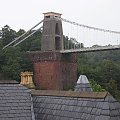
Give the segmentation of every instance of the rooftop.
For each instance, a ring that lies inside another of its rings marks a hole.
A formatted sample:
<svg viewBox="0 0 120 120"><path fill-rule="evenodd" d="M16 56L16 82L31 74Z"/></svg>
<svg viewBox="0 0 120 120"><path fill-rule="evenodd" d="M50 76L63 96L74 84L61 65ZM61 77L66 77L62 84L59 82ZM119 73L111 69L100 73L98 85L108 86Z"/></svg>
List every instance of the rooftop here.
<svg viewBox="0 0 120 120"><path fill-rule="evenodd" d="M0 80L0 84L19 84L19 82L15 80Z"/></svg>
<svg viewBox="0 0 120 120"><path fill-rule="evenodd" d="M61 16L62 14L61 13L51 12L47 12L42 14L46 15L44 16L49 15L57 15Z"/></svg>
<svg viewBox="0 0 120 120"><path fill-rule="evenodd" d="M120 120L120 103L116 100L107 92L91 92L63 91L43 90L33 90L31 91L27 88L19 84L15 84L14 82L10 84L8 83L0 84L0 120Z"/></svg>
<svg viewBox="0 0 120 120"><path fill-rule="evenodd" d="M79 91L88 92L92 92L93 91L87 77L84 75L80 75L78 79L77 83L75 87L75 91Z"/></svg>
<svg viewBox="0 0 120 120"><path fill-rule="evenodd" d="M108 92L85 92L71 91L62 91L48 90L32 90L31 93L33 96L51 96L66 97L81 98L89 98L93 99L91 98L98 99L105 99L105 98L108 94Z"/></svg>
<svg viewBox="0 0 120 120"><path fill-rule="evenodd" d="M36 91L32 91L33 100L33 104L35 116L35 119L40 120L120 120L120 103L115 100L110 94L106 92L100 93L94 93L83 92L65 91L49 91L43 90L38 91L38 90Z"/></svg>
<svg viewBox="0 0 120 120"><path fill-rule="evenodd" d="M30 91L29 89L19 84L14 84L16 83L10 84L6 83L2 84L4 83L0 84L0 120L34 120L34 118L33 105L31 96Z"/></svg>
<svg viewBox="0 0 120 120"><path fill-rule="evenodd" d="M82 84L80 83L85 84L89 83L88 78L87 79L86 75L80 75L78 79L77 84Z"/></svg>

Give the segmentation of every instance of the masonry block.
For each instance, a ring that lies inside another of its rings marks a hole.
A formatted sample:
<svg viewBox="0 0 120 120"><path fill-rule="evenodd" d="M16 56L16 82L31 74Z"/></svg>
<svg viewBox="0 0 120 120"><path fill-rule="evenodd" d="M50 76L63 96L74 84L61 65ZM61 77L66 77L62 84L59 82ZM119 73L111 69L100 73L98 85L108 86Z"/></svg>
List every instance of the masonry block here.
<svg viewBox="0 0 120 120"><path fill-rule="evenodd" d="M40 89L53 90L62 90L70 88L75 84L77 77L77 73L76 75L77 70L76 59L76 54L61 54L60 52L52 51L48 51L42 52L44 51L41 51L37 52L31 52L28 54L30 58L33 62L34 68L34 78L36 86L40 88Z"/></svg>

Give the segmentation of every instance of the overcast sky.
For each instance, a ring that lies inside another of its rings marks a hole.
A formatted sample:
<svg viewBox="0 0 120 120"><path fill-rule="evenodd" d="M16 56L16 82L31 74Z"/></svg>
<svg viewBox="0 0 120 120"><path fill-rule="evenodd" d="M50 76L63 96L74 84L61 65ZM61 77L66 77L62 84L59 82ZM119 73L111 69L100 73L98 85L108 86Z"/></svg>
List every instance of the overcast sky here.
<svg viewBox="0 0 120 120"><path fill-rule="evenodd" d="M120 31L120 0L0 0L0 29L5 25L7 24L8 25L13 29L15 30L19 30L21 28L27 30L43 19L43 14L41 13L53 11L54 12L58 12L63 14L62 17L67 19L73 21L83 24L91 26L97 27L114 30L119 31Z"/></svg>

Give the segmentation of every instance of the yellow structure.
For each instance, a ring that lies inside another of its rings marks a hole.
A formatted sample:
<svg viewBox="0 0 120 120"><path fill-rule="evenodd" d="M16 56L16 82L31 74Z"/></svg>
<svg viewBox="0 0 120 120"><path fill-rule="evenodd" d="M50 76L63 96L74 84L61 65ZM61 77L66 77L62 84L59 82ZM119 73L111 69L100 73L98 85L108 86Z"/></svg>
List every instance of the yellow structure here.
<svg viewBox="0 0 120 120"><path fill-rule="evenodd" d="M31 89L34 89L35 87L35 86L32 79L33 73L34 72L30 72L26 71L28 72L21 72L21 83L19 83Z"/></svg>

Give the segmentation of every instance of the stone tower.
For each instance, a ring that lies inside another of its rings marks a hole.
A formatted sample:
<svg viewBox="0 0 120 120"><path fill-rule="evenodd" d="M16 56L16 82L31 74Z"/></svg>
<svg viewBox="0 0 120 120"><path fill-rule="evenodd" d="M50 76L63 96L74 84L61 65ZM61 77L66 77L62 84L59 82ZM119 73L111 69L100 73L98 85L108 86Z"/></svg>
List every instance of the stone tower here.
<svg viewBox="0 0 120 120"><path fill-rule="evenodd" d="M43 13L44 15L43 31L42 36L41 46L41 50L45 51L48 50L46 51L51 50L61 50L63 47L63 37L62 24L61 20L58 18L61 18L61 14L52 12L47 12L49 13Z"/></svg>
<svg viewBox="0 0 120 120"><path fill-rule="evenodd" d="M60 51L61 50L63 49L63 36L62 23L60 19L57 19L61 17L61 14L52 12L47 12L49 13L44 13L43 29L41 45L41 51L39 51L29 52L28 54L30 58L33 62L34 68L34 78L36 86L41 89L54 90L61 90L69 88L75 84L77 76L76 75L77 68L76 61L76 54L61 54Z"/></svg>

